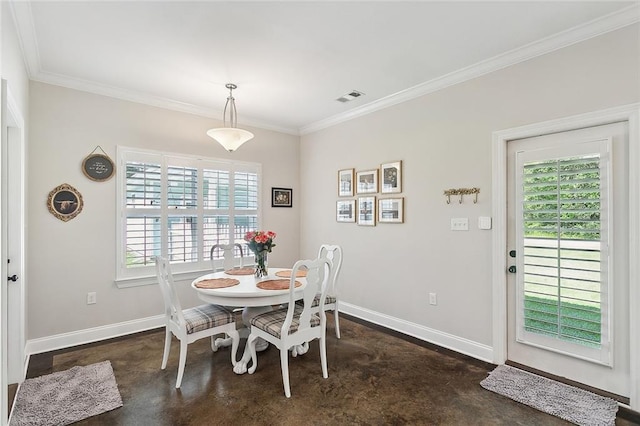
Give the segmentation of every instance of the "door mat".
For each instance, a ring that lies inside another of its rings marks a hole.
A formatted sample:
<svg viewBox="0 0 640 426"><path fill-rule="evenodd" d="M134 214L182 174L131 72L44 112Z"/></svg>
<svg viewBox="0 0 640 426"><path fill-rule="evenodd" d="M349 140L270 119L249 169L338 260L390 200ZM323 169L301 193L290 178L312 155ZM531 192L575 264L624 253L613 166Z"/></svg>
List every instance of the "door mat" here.
<svg viewBox="0 0 640 426"><path fill-rule="evenodd" d="M19 387L11 416L10 426L54 426L67 425L117 408L123 405L117 386L110 360L86 366L77 366L67 370L25 380Z"/></svg>
<svg viewBox="0 0 640 426"><path fill-rule="evenodd" d="M599 395L506 365L500 365L494 370L480 384L484 388L539 410L558 417L578 425L614 425L618 406L617 401Z"/></svg>

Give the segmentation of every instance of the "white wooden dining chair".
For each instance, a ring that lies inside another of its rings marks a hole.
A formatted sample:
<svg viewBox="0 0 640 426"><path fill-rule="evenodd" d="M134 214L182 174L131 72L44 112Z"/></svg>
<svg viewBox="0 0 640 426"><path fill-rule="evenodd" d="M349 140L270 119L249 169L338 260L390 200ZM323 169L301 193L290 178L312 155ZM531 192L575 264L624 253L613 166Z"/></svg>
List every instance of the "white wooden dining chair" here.
<svg viewBox="0 0 640 426"><path fill-rule="evenodd" d="M338 280L341 268L343 257L343 252L341 246L337 245L322 244L319 250L318 258L325 258L331 260L332 266L329 276L327 293L324 306L324 311L333 311L334 316L335 330L336 337L339 339L340 335L338 307L339 303L338 290ZM314 306L318 308L319 302L317 297L314 301Z"/></svg>
<svg viewBox="0 0 640 426"><path fill-rule="evenodd" d="M251 328L247 343L250 349L252 365L248 370L249 374L253 374L257 369L256 340L259 337L276 346L280 351L281 367L285 394L287 398L291 397L288 363L288 350L294 346L305 344L317 338L319 342L322 372L324 378L328 378L326 347L326 315L323 309L327 286L323 284L325 280L325 275L330 265L330 261L326 259L318 259L314 260L301 260L295 263L290 279L289 290L290 295L287 307L257 315L251 319ZM295 288L297 270L307 268L306 286L303 290L302 305L296 305ZM312 303L318 292L320 292L319 303L320 309L317 313L312 312Z"/></svg>
<svg viewBox="0 0 640 426"><path fill-rule="evenodd" d="M212 350L216 352L218 348L215 344L214 336L224 333L232 339L231 361L234 366L236 362L232 355L236 353L240 335L236 329L235 317L232 311L224 307L212 304L206 304L183 310L180 303L174 284L169 261L163 257L156 257L156 273L165 304L166 325L165 330L165 343L161 369L166 369L171 346L172 334L180 341L180 352L178 372L176 383L176 388L180 388L185 366L188 345L202 338L210 337Z"/></svg>
<svg viewBox="0 0 640 426"><path fill-rule="evenodd" d="M343 255L341 246L324 244L320 248L318 254L318 258L323 258L328 259L332 262L332 267L328 274L328 287L324 307L324 312L333 311L336 337L340 338L339 318L338 309L339 300L337 288L337 285L342 263ZM313 302L313 307L316 312L319 308L319 293Z"/></svg>
<svg viewBox="0 0 640 426"><path fill-rule="evenodd" d="M238 243L232 244L214 244L210 251L210 259L213 272L229 270L238 267L242 268L244 255L242 245ZM216 257L215 254L216 250L222 250L223 254L222 259ZM236 264L235 249L239 249L239 264Z"/></svg>

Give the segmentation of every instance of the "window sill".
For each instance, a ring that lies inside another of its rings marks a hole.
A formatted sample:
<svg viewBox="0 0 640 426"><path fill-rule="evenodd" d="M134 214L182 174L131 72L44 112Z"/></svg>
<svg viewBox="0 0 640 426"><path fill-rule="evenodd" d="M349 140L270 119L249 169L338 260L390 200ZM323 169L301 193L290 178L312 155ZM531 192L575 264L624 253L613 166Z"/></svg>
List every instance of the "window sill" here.
<svg viewBox="0 0 640 426"><path fill-rule="evenodd" d="M151 276L147 276L126 278L116 279L114 282L117 288L122 289L158 284L157 277L153 275ZM203 270L199 271L179 272L173 272L173 277L175 282L184 281L192 281L197 277L213 272L209 270Z"/></svg>

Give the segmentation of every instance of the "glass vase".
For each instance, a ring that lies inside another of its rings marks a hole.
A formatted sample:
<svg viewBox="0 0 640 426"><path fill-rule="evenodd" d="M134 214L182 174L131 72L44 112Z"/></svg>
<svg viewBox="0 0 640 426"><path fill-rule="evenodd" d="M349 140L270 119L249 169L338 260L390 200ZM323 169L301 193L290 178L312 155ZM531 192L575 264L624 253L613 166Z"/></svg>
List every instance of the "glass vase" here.
<svg viewBox="0 0 640 426"><path fill-rule="evenodd" d="M268 255L267 251L261 251L255 253L254 257L255 263L255 276L259 278L263 277L268 275Z"/></svg>

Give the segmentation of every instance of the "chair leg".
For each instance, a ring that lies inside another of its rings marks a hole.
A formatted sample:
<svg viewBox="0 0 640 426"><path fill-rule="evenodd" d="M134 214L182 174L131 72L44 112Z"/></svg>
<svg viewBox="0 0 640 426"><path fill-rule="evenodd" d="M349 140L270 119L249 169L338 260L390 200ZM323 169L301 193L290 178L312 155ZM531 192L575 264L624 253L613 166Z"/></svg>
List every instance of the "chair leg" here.
<svg viewBox="0 0 640 426"><path fill-rule="evenodd" d="M252 366L248 368L247 373L252 374L256 371L257 365L256 342L257 336L251 333L248 337L246 344L250 350Z"/></svg>
<svg viewBox="0 0 640 426"><path fill-rule="evenodd" d="M289 399L291 396L289 377L288 362L288 350L283 348L280 349L281 367L283 380L285 395Z"/></svg>
<svg viewBox="0 0 640 426"><path fill-rule="evenodd" d="M180 340L180 353L178 373L176 384L176 388L180 388L184 372L186 360L187 353L187 349L188 343L184 340Z"/></svg>
<svg viewBox="0 0 640 426"><path fill-rule="evenodd" d="M320 351L321 363L323 375L323 378L328 378L327 358L326 349L326 336L324 335L319 339Z"/></svg>
<svg viewBox="0 0 640 426"><path fill-rule="evenodd" d="M231 358L232 366L236 366L237 362L237 358L236 357L240 339L239 334L237 330L232 331L228 332L228 334L232 340Z"/></svg>
<svg viewBox="0 0 640 426"><path fill-rule="evenodd" d="M337 304L334 310L335 329L336 336L339 340L341 336L340 337L339 319L339 315L338 313Z"/></svg>
<svg viewBox="0 0 640 426"><path fill-rule="evenodd" d="M171 341L172 337L171 332L168 326L167 325L165 332L165 340L163 356L162 362L161 369L165 369L167 365L169 354L170 353Z"/></svg>

